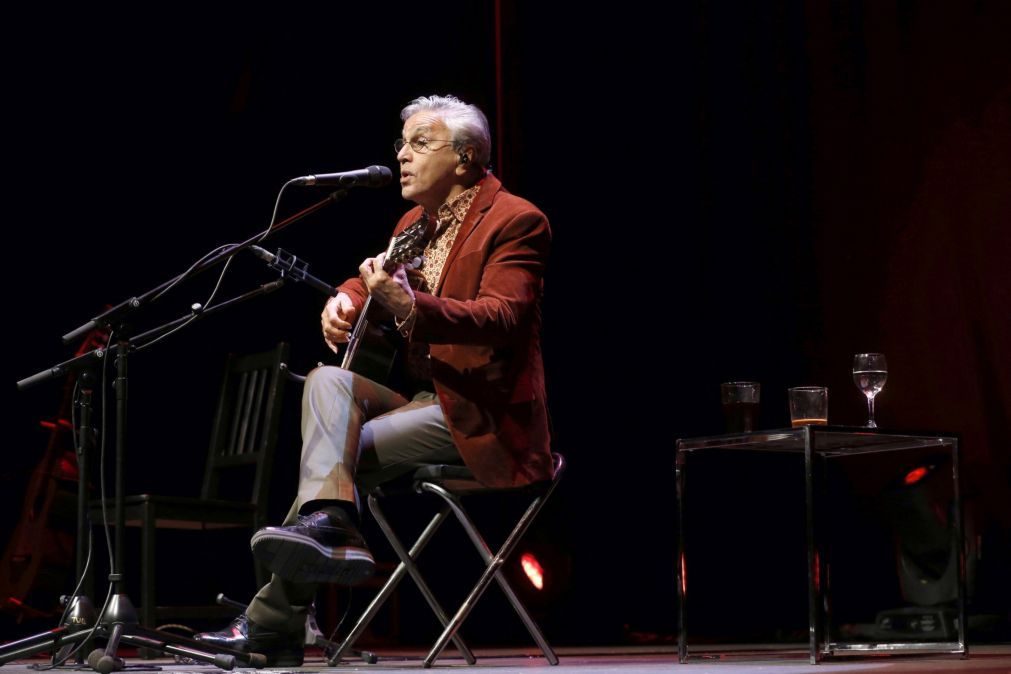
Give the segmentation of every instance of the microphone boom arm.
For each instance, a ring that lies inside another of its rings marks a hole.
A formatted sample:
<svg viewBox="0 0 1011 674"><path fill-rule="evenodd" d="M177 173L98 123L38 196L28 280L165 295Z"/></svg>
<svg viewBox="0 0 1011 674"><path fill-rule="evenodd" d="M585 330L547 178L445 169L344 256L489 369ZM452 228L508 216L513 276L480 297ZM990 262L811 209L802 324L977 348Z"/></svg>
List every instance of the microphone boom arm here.
<svg viewBox="0 0 1011 674"><path fill-rule="evenodd" d="M219 262L258 242L331 203L338 201L347 195L347 189L341 188L332 192L324 198L272 225L265 234L260 233L230 248L210 257L199 264L184 275L188 278L214 266ZM64 344L68 344L94 328L108 326L120 320L120 317L137 310L150 299L166 288L182 280L178 276L168 280L137 297L133 297L106 311L61 337Z"/></svg>

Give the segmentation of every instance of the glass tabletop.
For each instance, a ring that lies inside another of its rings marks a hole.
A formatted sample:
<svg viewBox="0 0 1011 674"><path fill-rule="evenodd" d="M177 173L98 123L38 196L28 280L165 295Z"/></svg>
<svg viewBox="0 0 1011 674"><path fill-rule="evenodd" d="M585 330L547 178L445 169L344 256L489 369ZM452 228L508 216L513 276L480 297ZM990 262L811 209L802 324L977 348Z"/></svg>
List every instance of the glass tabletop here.
<svg viewBox="0 0 1011 674"><path fill-rule="evenodd" d="M795 428L763 430L751 432L678 439L676 444L678 452L687 452L715 448L766 451L805 452L809 442L812 450L822 455L847 454L904 450L934 445L941 446L952 443L957 437L951 433L897 431L841 426L804 426Z"/></svg>

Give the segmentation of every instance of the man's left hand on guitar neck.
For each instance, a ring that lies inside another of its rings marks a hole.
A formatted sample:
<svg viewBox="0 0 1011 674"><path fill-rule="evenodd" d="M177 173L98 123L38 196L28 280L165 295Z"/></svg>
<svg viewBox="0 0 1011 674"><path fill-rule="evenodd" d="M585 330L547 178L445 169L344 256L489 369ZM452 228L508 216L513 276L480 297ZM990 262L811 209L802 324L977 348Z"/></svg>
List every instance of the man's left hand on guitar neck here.
<svg viewBox="0 0 1011 674"><path fill-rule="evenodd" d="M359 267L360 274L371 296L385 308L391 312L399 321L403 321L411 314L415 300L414 291L410 285L406 268L404 264L397 264L390 274L384 267L386 253L384 252L373 258L367 258Z"/></svg>

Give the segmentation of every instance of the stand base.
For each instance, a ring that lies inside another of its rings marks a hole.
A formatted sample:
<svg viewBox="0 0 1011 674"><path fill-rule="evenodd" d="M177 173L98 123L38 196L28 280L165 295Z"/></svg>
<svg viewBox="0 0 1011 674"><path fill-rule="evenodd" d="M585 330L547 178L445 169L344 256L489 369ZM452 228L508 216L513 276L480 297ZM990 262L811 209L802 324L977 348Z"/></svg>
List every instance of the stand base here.
<svg viewBox="0 0 1011 674"><path fill-rule="evenodd" d="M76 622L71 625L65 624L55 629L0 646L0 665L41 652L52 651L69 655L73 647L92 638L107 638L106 648L93 650L88 656L87 665L101 674L106 674L126 668L125 661L116 654L120 643L168 654L181 656L225 670L233 670L237 663L245 667L262 668L266 663L265 656L255 653L246 653L222 647L215 647L214 651L207 651L207 644L183 637L140 626L137 622L135 609L126 594L118 594L113 597L101 622L93 630L94 620L93 614L88 624ZM75 597L76 603L71 613L76 621L84 620L90 601Z"/></svg>

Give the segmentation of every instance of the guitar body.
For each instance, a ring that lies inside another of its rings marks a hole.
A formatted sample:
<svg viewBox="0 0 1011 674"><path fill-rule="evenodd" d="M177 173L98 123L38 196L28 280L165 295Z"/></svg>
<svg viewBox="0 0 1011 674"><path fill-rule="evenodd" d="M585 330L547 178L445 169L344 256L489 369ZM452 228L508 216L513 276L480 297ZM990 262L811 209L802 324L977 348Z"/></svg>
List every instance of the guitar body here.
<svg viewBox="0 0 1011 674"><path fill-rule="evenodd" d="M374 307L369 296L351 334L341 367L398 391L404 391L407 384L402 365L405 341L396 328L392 318L382 319L377 316L381 310ZM428 216L423 216L390 241L386 256L386 269L391 272L399 264L404 264L413 270L412 261L420 259L428 233Z"/></svg>
<svg viewBox="0 0 1011 674"><path fill-rule="evenodd" d="M377 382L396 389L397 382L393 381L395 373L401 370L398 366L403 356L403 339L391 322L379 321L365 321L354 356L348 363L346 369Z"/></svg>

